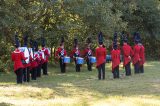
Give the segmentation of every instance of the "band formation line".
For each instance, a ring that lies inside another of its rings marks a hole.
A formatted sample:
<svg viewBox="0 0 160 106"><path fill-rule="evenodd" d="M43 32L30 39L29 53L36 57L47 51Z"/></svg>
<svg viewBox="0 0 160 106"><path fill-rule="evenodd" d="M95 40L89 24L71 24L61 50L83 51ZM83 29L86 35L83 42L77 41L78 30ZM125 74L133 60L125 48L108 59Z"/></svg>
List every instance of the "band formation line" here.
<svg viewBox="0 0 160 106"><path fill-rule="evenodd" d="M112 68L113 78L120 78L119 67L119 66L122 60L123 62L123 66L125 69L125 75L127 76L131 76L131 62L133 63L134 67L134 73L136 74L140 73L144 73L145 53L145 49L141 41L141 38L139 33L135 32L134 35L134 45L132 48L128 43L128 39L127 35L124 34L123 39L122 38L123 45L120 47L118 44L118 35L115 31L113 38L112 48L111 52L107 56L107 51L105 46L103 42L104 38L102 33L101 31L98 35L98 42L99 46L95 49L95 54L91 48L92 41L90 37L88 37L86 41L87 47L81 52L79 48L78 39L74 38L74 46L69 56L68 56L64 46L65 45L65 41L63 37L62 37L60 41L60 45L56 51L55 56L59 61L61 73L65 73L66 71L66 64L70 63L72 58L74 60L75 64L75 68L76 72L80 72L81 68L85 61L86 61L88 71L92 71L93 64L96 64L96 67L98 71L98 79L100 80L104 80L105 78L105 66L106 62L111 61L112 63ZM14 71L16 75L17 82L18 84L22 84L24 82L30 82L30 79L35 80L43 74L44 75L48 75L48 66L49 56L51 55L51 51L50 49L46 47L46 41L43 37L42 40L41 49L39 49L38 42L35 40L30 40L30 47L28 44L28 36L24 34L23 41L24 39L24 44L20 46L18 35L16 33L15 38L15 50L11 53L11 58L14 63Z"/></svg>

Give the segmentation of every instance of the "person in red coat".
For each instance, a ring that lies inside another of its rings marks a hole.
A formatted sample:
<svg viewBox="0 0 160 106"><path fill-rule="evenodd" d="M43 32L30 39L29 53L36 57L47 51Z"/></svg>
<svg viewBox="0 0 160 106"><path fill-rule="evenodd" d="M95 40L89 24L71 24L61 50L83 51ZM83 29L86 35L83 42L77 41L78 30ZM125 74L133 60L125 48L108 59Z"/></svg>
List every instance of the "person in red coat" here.
<svg viewBox="0 0 160 106"><path fill-rule="evenodd" d="M23 80L23 69L24 67L22 63L22 60L26 60L26 58L24 56L23 52L22 52L18 49L19 47L19 43L17 35L15 35L15 43L16 41L15 48L16 48L15 51L12 52L11 57L11 58L14 63L14 71L16 74L17 85L18 84L22 84Z"/></svg>
<svg viewBox="0 0 160 106"><path fill-rule="evenodd" d="M41 61L40 60L38 52L38 45L36 41L34 41L34 47L33 51L34 49L33 53L33 57L31 61L32 61L32 65L31 63L32 67L31 76L32 80L36 80L37 78L37 73L38 65L40 64L37 64Z"/></svg>
<svg viewBox="0 0 160 106"><path fill-rule="evenodd" d="M26 81L29 82L30 80L30 67L29 69L30 65L31 67L30 58L28 63L24 63L23 66L24 64L23 73L23 81L26 82ZM29 50L27 46L28 38L28 36L26 35L24 35L24 43L23 47L27 47L29 53Z"/></svg>
<svg viewBox="0 0 160 106"><path fill-rule="evenodd" d="M139 42L140 50L139 54L140 58L139 67L140 73L144 73L144 69L145 57L145 48L141 42L142 41Z"/></svg>
<svg viewBox="0 0 160 106"><path fill-rule="evenodd" d="M135 44L133 48L133 60L132 61L134 66L135 74L139 73L139 65L140 59L140 55L139 55L141 47L138 45L139 40L138 37L135 37Z"/></svg>
<svg viewBox="0 0 160 106"><path fill-rule="evenodd" d="M56 52L56 56L59 60L60 67L61 69L61 73L65 73L66 71L66 63L64 63L64 57L67 56L67 53L65 49L64 48L64 39L62 36L61 40L60 47L59 46Z"/></svg>
<svg viewBox="0 0 160 106"><path fill-rule="evenodd" d="M131 59L133 52L131 46L126 42L128 41L126 37L125 37L123 41L122 51L123 55L123 67L125 67L126 76L130 76L131 74L131 69L130 62L131 64Z"/></svg>
<svg viewBox="0 0 160 106"><path fill-rule="evenodd" d="M36 51L38 52L39 59L37 69L37 77L41 77L41 71L43 58L43 52L41 52L41 50ZM37 49L38 49L38 48L37 47Z"/></svg>
<svg viewBox="0 0 160 106"><path fill-rule="evenodd" d="M113 77L115 78L119 78L119 71L120 57L120 48L119 50L116 42L114 42L113 45L113 50L111 52L112 65L112 69Z"/></svg>
<svg viewBox="0 0 160 106"><path fill-rule="evenodd" d="M87 47L83 52L83 54L85 58L87 63L87 67L89 71L92 71L92 65L93 65L90 61L90 57L93 56L93 53L91 49L91 38L87 38Z"/></svg>
<svg viewBox="0 0 160 106"><path fill-rule="evenodd" d="M43 37L42 42L42 50L40 51L44 52L44 59L42 63L43 75L48 75L48 62L50 54L49 51L45 46L45 39Z"/></svg>
<svg viewBox="0 0 160 106"><path fill-rule="evenodd" d="M78 41L75 37L74 42L74 48L71 53L70 57L74 59L76 68L76 72L80 72L81 70L80 71L81 64L77 64L77 58L81 56L81 55L78 45Z"/></svg>
<svg viewBox="0 0 160 106"><path fill-rule="evenodd" d="M96 66L98 70L98 79L101 80L103 79L104 81L105 77L105 70L106 56L106 49L103 45L103 36L101 31L98 36L99 47L97 48L96 49L96 53L95 51L96 57L96 61L97 59Z"/></svg>

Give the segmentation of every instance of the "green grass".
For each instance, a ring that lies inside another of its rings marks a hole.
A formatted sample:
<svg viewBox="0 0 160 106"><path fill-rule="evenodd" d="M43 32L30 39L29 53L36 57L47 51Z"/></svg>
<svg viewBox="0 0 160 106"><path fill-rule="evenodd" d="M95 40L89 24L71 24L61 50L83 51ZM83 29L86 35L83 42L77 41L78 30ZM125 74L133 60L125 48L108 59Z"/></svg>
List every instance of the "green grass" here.
<svg viewBox="0 0 160 106"><path fill-rule="evenodd" d="M137 75L132 74L132 76L114 80L113 78L112 80L111 65L106 63L106 79L100 82L97 78L97 70L95 69L91 72L87 71L85 66L82 67L82 72L78 73L74 71L74 66L70 65L67 68L67 73L61 74L58 66L53 66L49 68L49 76L44 76L36 81L32 81L29 83L25 83L22 85L17 85L15 82L15 73L9 73L5 74L0 72L0 106L10 106L14 105L19 106L55 106L53 105L60 106L90 106L160 106L160 62L147 62L145 65L145 73ZM121 74L123 74L123 69L121 69ZM133 74L133 68L132 71Z"/></svg>

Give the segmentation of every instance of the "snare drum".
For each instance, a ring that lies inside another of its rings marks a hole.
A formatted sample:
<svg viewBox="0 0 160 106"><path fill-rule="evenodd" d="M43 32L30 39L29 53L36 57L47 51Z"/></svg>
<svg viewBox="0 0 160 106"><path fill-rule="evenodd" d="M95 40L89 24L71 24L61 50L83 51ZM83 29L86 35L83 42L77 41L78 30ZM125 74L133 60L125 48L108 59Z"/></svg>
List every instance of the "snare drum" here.
<svg viewBox="0 0 160 106"><path fill-rule="evenodd" d="M92 63L96 63L96 57L92 57L94 56L90 57L90 62Z"/></svg>
<svg viewBox="0 0 160 106"><path fill-rule="evenodd" d="M64 57L63 59L64 63L70 63L70 57Z"/></svg>
<svg viewBox="0 0 160 106"><path fill-rule="evenodd" d="M78 57L76 61L78 65L79 64L83 64L84 63L84 59L80 57Z"/></svg>
<svg viewBox="0 0 160 106"><path fill-rule="evenodd" d="M111 61L111 55L106 55L106 61Z"/></svg>

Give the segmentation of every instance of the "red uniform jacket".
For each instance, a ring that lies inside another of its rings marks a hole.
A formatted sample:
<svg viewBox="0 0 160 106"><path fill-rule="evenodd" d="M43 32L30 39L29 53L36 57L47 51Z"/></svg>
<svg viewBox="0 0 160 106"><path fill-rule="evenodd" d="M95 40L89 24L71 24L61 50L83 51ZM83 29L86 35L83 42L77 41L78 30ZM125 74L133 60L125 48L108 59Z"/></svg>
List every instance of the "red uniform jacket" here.
<svg viewBox="0 0 160 106"><path fill-rule="evenodd" d="M132 60L128 57L130 56L131 57L133 53L131 46L130 47L127 43L125 44L124 44L122 48L124 60L123 62L123 66L125 66Z"/></svg>
<svg viewBox="0 0 160 106"><path fill-rule="evenodd" d="M111 52L112 64L112 72L114 69L115 68L120 64L120 50L116 49L118 50L114 50L114 48Z"/></svg>
<svg viewBox="0 0 160 106"><path fill-rule="evenodd" d="M102 47L98 47L96 50L96 54L95 52L96 56L97 63L96 61L96 67L97 67L102 64L106 62L106 56L107 52L106 54L106 48Z"/></svg>
<svg viewBox="0 0 160 106"><path fill-rule="evenodd" d="M139 52L140 60L140 65L143 65L145 62L145 49L143 45L141 43L140 48L140 54Z"/></svg>
<svg viewBox="0 0 160 106"><path fill-rule="evenodd" d="M75 59L75 57L80 57L81 55L79 48L78 50L75 48L74 48L71 53L70 56L70 57Z"/></svg>
<svg viewBox="0 0 160 106"><path fill-rule="evenodd" d="M38 52L39 56L39 60L38 64L41 65L44 60L42 56L42 54L40 50Z"/></svg>
<svg viewBox="0 0 160 106"><path fill-rule="evenodd" d="M24 68L30 67L31 65L30 61L29 63L23 64L24 66Z"/></svg>
<svg viewBox="0 0 160 106"><path fill-rule="evenodd" d="M32 58L32 62L31 67L34 68L35 68L39 65L40 59L38 52L34 52L34 58Z"/></svg>
<svg viewBox="0 0 160 106"><path fill-rule="evenodd" d="M57 50L55 56L56 54L56 58L57 56L58 58L66 56L67 54L66 50L61 48L60 46Z"/></svg>
<svg viewBox="0 0 160 106"><path fill-rule="evenodd" d="M45 58L43 62L44 64L44 62L48 62L50 54L49 53L48 49L44 47L43 47L41 51L44 52Z"/></svg>
<svg viewBox="0 0 160 106"><path fill-rule="evenodd" d="M133 64L137 64L135 63L139 62L140 58L140 55L139 55L141 47L137 44L133 47Z"/></svg>
<svg viewBox="0 0 160 106"><path fill-rule="evenodd" d="M93 53L91 49L87 48L83 51L83 55L87 61L88 59L89 56L93 56Z"/></svg>
<svg viewBox="0 0 160 106"><path fill-rule="evenodd" d="M15 71L21 68L24 68L24 65L22 64L22 60L26 60L26 58L24 56L23 52L22 52L18 49L17 49L13 52L12 52L11 56L13 62L14 60L14 71Z"/></svg>

